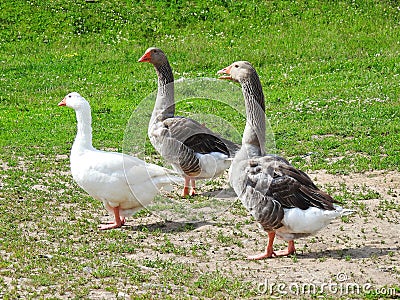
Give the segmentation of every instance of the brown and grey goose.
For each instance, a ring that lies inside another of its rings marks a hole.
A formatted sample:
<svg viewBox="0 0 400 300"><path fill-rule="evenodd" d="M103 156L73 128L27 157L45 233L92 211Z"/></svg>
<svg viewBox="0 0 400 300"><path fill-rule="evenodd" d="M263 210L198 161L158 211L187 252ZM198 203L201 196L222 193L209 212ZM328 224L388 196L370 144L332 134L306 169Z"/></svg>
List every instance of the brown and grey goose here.
<svg viewBox="0 0 400 300"><path fill-rule="evenodd" d="M332 219L354 212L336 205L336 201L329 195L319 189L305 173L295 168L284 158L274 155L265 154L265 106L264 97L260 80L256 71L250 63L245 61L238 61L219 71L218 74L226 74L219 78L232 80L241 84L245 102L247 120L244 131L241 148L236 154L231 166L229 181L242 203L268 234L268 244L264 253L248 257L248 259L261 259L276 256L283 256L295 253L294 239L303 237L313 234L329 224ZM273 251L273 243L275 235L288 242L288 249L279 251Z"/></svg>
<svg viewBox="0 0 400 300"><path fill-rule="evenodd" d="M228 140L221 137L203 125L194 120L185 117L175 116L174 81L172 69L164 52L161 49L150 47L138 61L152 63L158 76L158 90L154 109L149 123L148 134L151 142L154 147L163 157L167 162L171 163L175 170L179 172L184 176L185 182L182 196L195 195L195 180L202 179L212 178L221 174L230 167L233 155L239 148L239 146Z"/></svg>

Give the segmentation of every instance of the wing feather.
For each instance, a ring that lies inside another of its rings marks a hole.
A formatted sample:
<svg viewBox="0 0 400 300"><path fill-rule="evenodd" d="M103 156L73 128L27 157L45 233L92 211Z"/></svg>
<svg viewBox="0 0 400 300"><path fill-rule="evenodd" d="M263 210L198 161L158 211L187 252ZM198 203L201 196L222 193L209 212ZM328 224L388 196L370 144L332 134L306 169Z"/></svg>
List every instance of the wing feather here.
<svg viewBox="0 0 400 300"><path fill-rule="evenodd" d="M247 193L246 197L250 195L246 190L250 187L265 197L263 200L259 195L254 199L247 198L244 205L249 208L258 206L254 205L254 201L259 201L265 205L272 205L264 199L272 199L279 204L281 208L299 208L303 210L307 209L311 207L315 207L326 210L335 210L333 203L338 203L331 196L319 189L305 173L295 168L288 162L279 156L267 155L262 157L254 158L248 160L244 168L245 177L243 189ZM261 205L260 210L257 214L261 214L262 210ZM268 209L270 215L272 207ZM251 193L253 197L256 194Z"/></svg>
<svg viewBox="0 0 400 300"><path fill-rule="evenodd" d="M219 152L231 157L239 149L239 145L223 138L198 122L189 118L177 117L169 118L163 121L164 126L169 129L170 137L176 139L195 152L203 154L214 152Z"/></svg>

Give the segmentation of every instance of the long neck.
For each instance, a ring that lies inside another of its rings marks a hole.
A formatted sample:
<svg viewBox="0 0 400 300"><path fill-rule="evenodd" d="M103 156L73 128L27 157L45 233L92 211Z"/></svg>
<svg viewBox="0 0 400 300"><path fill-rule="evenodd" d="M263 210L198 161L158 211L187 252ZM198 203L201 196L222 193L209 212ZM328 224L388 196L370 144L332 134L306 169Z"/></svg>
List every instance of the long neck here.
<svg viewBox="0 0 400 300"><path fill-rule="evenodd" d="M248 80L241 82L243 95L245 100L246 114L247 119L242 140L242 144L247 150L249 156L265 155L265 128L266 124L265 115L265 103L261 83L256 72Z"/></svg>
<svg viewBox="0 0 400 300"><path fill-rule="evenodd" d="M167 59L166 61L159 65L154 66L158 76L158 91L156 101L153 112L153 117L163 120L170 117L173 117L175 112L174 93L174 79L171 67Z"/></svg>
<svg viewBox="0 0 400 300"><path fill-rule="evenodd" d="M91 118L91 114L90 107L85 106L76 111L77 127L77 132L75 140L71 151L80 151L89 149L93 149L92 142L92 135Z"/></svg>

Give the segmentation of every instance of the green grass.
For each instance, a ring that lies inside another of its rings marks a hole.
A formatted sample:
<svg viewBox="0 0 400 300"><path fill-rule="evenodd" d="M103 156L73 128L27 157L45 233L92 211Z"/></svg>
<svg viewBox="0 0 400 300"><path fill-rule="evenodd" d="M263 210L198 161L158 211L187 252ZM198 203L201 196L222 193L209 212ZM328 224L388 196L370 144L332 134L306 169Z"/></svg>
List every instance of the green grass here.
<svg viewBox="0 0 400 300"><path fill-rule="evenodd" d="M295 165L304 169L325 169L331 173L346 173L370 170L400 170L400 156L398 144L400 137L400 61L400 11L395 1L245 1L140 1L132 3L128 1L17 1L3 0L0 6L0 166L0 274L11 279L12 290L5 290L5 280L0 280L0 295L5 299L13 299L20 295L26 298L62 297L87 298L91 290L100 288L117 294L116 284L123 279L134 299L149 299L155 296L172 297L170 291L175 291L178 298L200 297L253 297L255 288L231 275L215 272L201 275L191 273L193 267L151 259L138 260L123 258L143 250L143 239L160 233L116 231L97 235L98 215L93 216L93 211L102 211L101 205L76 187L69 174L68 154L75 134L76 122L73 111L57 107L57 103L69 92L78 91L91 103L93 116L94 147L122 151L125 128L135 109L156 87L156 75L151 65L136 63L147 47L159 46L166 52L177 78L217 77L216 72L236 60L248 60L255 66L260 76L266 97L267 113L276 142L276 152L290 158ZM180 110L217 115L224 118L240 131L244 123L243 117L236 117L228 105L218 111L213 104L203 100L180 104ZM162 233L154 250L159 253L181 255L199 255L204 247L174 245L169 238L172 233ZM240 239L225 236L221 233L215 238L223 245L241 245ZM153 287L155 277L140 266L151 268L161 275ZM134 243L120 245L117 241L133 239ZM381 202L382 207L393 209L393 203ZM145 286L141 294L135 291L134 286ZM360 197L368 196L369 191L360 191Z"/></svg>
<svg viewBox="0 0 400 300"><path fill-rule="evenodd" d="M42 1L22 2L11 6L6 0L2 5L0 44L2 73L0 102L1 118L1 145L28 148L33 144L47 155L59 150L65 153L70 143L62 143L74 135L72 112L61 111L54 106L67 92L77 90L91 102L94 115L95 144L99 147L122 148L123 129L133 110L157 86L152 66L135 63L148 46L157 45L163 48L168 55L177 77L216 77L216 71L236 60L245 59L253 63L261 76L267 101L267 112L276 140L278 151L294 159L299 166L317 169L325 168L333 172L361 171L371 169L399 169L399 156L395 141L399 139L398 79L399 71L398 10L392 2L379 1L321 3L314 1L306 3L284 2L250 3L242 4L225 1L190 3L147 2L135 4L107 2L79 2L68 5L61 1ZM346 156L329 167L326 158ZM302 161L302 155L311 152L312 164Z"/></svg>

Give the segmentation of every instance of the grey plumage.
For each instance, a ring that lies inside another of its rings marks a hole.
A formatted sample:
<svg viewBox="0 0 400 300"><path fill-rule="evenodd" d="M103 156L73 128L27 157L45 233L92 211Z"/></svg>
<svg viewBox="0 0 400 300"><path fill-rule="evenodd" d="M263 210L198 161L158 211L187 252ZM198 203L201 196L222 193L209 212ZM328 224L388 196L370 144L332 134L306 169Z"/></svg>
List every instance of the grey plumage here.
<svg viewBox="0 0 400 300"><path fill-rule="evenodd" d="M305 173L295 168L284 158L274 155L265 154L265 109L264 96L259 78L254 68L248 62L240 61L234 63L218 72L220 74L229 74L219 78L233 80L240 83L245 101L246 113L247 118L242 140L242 147L236 154L231 167L229 181L243 204L268 234L269 241L265 252L259 255L252 256L248 259L261 259L274 256L288 255L295 252L294 239L307 236L316 232L326 226L334 218L354 212L334 204L338 203L329 195L319 189ZM287 250L273 251L273 242L275 235L289 242Z"/></svg>
<svg viewBox="0 0 400 300"><path fill-rule="evenodd" d="M237 154L233 162L230 180L232 185L240 196L243 204L263 226L275 229L279 227L279 223L283 218L283 209L296 207L304 210L310 207L316 207L327 210L334 210L333 203L337 202L326 193L320 190L305 173L295 168L285 159L279 156L265 154L265 101L259 77L253 67L247 62L237 62L232 64L242 68L237 76L243 92L246 107L247 121L243 137L243 146Z"/></svg>
<svg viewBox="0 0 400 300"><path fill-rule="evenodd" d="M144 55L139 61L144 61L151 62L154 66L158 76L158 89L157 98L152 117L149 126L149 134L151 142L158 152L169 162L180 169L184 174L190 177L198 176L201 172L201 162L198 154L220 153L232 158L239 148L239 145L223 138L203 125L189 118L175 116L174 91L174 79L171 67L166 56L163 51L157 48L149 48ZM218 172L213 175L219 175L219 170Z"/></svg>

